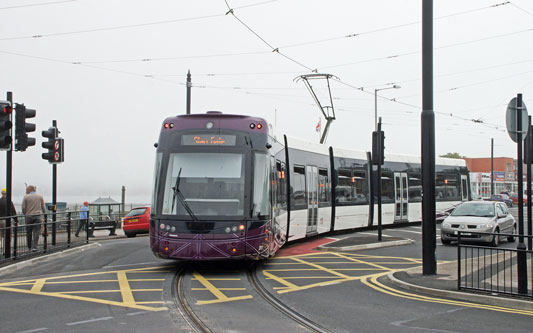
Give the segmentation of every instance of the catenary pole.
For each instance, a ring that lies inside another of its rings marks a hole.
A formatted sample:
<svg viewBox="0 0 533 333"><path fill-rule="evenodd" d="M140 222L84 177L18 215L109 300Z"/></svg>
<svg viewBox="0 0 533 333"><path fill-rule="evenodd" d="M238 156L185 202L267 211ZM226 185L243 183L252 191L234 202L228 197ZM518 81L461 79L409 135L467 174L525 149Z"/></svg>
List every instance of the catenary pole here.
<svg viewBox="0 0 533 333"><path fill-rule="evenodd" d="M435 117L433 107L433 0L422 0L422 80L423 110L421 116L421 153L422 175L422 188L423 192L422 205L422 243L423 275L433 275L437 274L436 267L436 232L435 209Z"/></svg>
<svg viewBox="0 0 533 333"><path fill-rule="evenodd" d="M191 90L192 84L190 71L189 69L187 76L186 89L187 87L187 99L186 110L186 114L190 114L191 112Z"/></svg>

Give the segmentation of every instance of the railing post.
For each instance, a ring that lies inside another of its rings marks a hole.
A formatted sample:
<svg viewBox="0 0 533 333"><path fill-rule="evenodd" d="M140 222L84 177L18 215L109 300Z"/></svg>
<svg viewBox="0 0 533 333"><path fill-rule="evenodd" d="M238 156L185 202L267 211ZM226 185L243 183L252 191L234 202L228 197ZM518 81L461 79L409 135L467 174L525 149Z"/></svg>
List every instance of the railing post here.
<svg viewBox="0 0 533 333"><path fill-rule="evenodd" d="M48 237L47 228L47 214L43 214L44 216L43 233L44 243L43 248L43 252L46 253L47 249L47 235ZM32 240L32 242L35 242L35 240Z"/></svg>
<svg viewBox="0 0 533 333"><path fill-rule="evenodd" d="M457 256L457 287L459 291L461 288L461 245L460 247L461 243L460 237L461 233L462 232L458 231L457 244L458 253Z"/></svg>
<svg viewBox="0 0 533 333"><path fill-rule="evenodd" d="M11 257L10 232L10 228L6 227L9 225L10 226L11 225L10 221L11 219L10 218L6 218L6 225L4 231L4 257L7 259ZM6 203L6 207L8 207L7 205ZM6 212L8 211L7 209Z"/></svg>
<svg viewBox="0 0 533 333"><path fill-rule="evenodd" d="M89 211L87 211L86 221L85 225L86 235L86 242L89 243L89 230L90 230L89 226L90 220ZM81 220L80 218L80 222L81 224Z"/></svg>
<svg viewBox="0 0 533 333"><path fill-rule="evenodd" d="M15 260L17 257L18 235L18 218L15 219L15 220L13 232L13 238L14 236L13 243L13 254Z"/></svg>
<svg viewBox="0 0 533 333"><path fill-rule="evenodd" d="M67 215L67 247L70 247L71 243L71 212L68 212Z"/></svg>

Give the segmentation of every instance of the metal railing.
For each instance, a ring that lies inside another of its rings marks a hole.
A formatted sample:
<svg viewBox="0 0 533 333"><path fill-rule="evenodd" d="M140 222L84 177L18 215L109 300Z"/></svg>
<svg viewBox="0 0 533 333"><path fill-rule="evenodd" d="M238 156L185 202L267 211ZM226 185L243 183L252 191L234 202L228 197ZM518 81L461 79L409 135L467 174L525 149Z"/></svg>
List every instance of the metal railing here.
<svg viewBox="0 0 533 333"><path fill-rule="evenodd" d="M485 292L493 294L498 294L533 298L533 251L529 250L519 250L515 248L505 248L468 244L468 237L461 237L461 232L458 232L457 245L458 250L457 271L457 281L459 290L465 290ZM479 233L469 232L468 236L474 235L509 237L519 237L515 234L507 234ZM527 268L523 272L519 277L518 262L519 255L525 255L525 264ZM526 284L525 292L519 292L519 282L522 281ZM525 240L533 241L532 236L523 236Z"/></svg>
<svg viewBox="0 0 533 333"><path fill-rule="evenodd" d="M68 212L63 212L44 214L40 215L41 223L25 223L31 218L20 215L0 218L7 223L1 223L0 232L0 264L10 261L45 253L57 251L72 247L78 245L89 243L88 223L83 224L78 237L74 235L80 225L86 219L80 219L80 211L70 211Z"/></svg>

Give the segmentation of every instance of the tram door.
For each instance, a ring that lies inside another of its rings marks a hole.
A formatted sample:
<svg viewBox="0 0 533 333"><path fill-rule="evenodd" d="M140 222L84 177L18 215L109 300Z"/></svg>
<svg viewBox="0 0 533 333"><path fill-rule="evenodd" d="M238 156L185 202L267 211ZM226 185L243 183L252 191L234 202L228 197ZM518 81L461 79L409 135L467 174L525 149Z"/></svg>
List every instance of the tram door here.
<svg viewBox="0 0 533 333"><path fill-rule="evenodd" d="M395 202L395 211L394 220L395 222L406 221L408 220L408 184L407 173L394 173Z"/></svg>
<svg viewBox="0 0 533 333"><path fill-rule="evenodd" d="M461 175L461 195L462 201L467 201L468 199L468 185L467 176L465 175Z"/></svg>
<svg viewBox="0 0 533 333"><path fill-rule="evenodd" d="M308 203L308 219L306 233L309 234L316 233L317 229L318 211L318 168L315 166L306 166L306 183Z"/></svg>

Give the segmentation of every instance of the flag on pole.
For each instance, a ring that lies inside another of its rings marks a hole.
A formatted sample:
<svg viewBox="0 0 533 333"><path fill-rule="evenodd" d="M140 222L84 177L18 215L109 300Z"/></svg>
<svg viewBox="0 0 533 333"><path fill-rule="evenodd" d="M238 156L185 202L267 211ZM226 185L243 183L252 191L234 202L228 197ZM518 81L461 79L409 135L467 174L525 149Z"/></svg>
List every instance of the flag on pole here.
<svg viewBox="0 0 533 333"><path fill-rule="evenodd" d="M321 131L321 118L319 118L319 120L316 126L316 131L319 132Z"/></svg>

